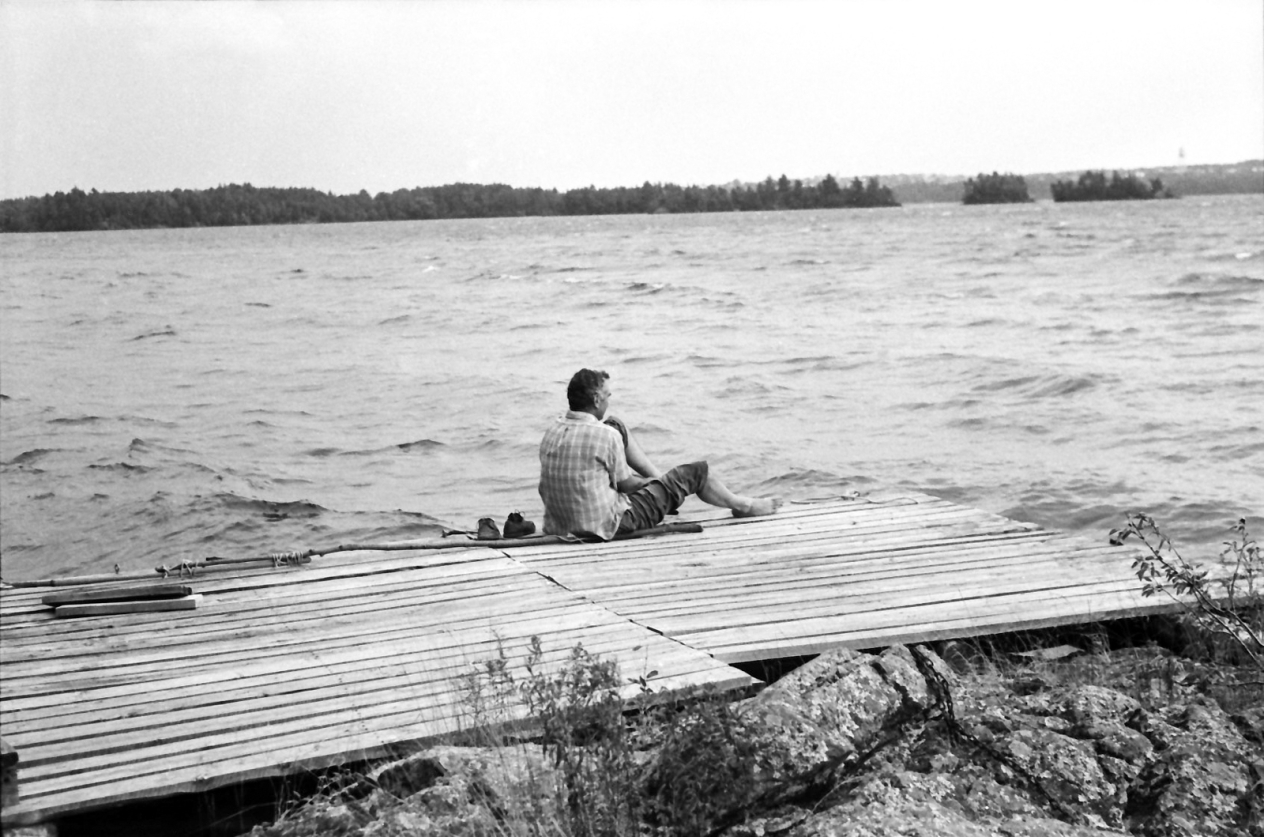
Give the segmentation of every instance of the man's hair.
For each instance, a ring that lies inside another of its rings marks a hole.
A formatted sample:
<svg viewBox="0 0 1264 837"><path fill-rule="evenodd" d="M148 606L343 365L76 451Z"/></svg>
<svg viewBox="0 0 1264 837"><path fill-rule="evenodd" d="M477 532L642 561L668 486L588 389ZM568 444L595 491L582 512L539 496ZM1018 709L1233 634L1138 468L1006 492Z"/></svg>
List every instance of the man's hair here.
<svg viewBox="0 0 1264 837"><path fill-rule="evenodd" d="M568 385L567 394L570 411L582 411L595 406L596 396L603 384L609 377L608 373L598 370L584 369L580 370L573 375Z"/></svg>

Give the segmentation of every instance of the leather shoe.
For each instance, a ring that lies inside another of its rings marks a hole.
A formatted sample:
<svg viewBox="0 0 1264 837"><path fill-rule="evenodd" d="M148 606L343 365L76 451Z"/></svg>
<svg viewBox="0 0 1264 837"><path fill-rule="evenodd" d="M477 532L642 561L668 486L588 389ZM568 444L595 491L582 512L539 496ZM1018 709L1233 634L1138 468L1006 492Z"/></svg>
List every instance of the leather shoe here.
<svg viewBox="0 0 1264 837"><path fill-rule="evenodd" d="M479 520L476 538L480 540L497 540L501 538L500 532L493 520L486 517Z"/></svg>
<svg viewBox="0 0 1264 837"><path fill-rule="evenodd" d="M534 533L536 529L534 522L524 519L520 513L516 511L509 515L504 525L504 534L506 538L520 538L528 536Z"/></svg>

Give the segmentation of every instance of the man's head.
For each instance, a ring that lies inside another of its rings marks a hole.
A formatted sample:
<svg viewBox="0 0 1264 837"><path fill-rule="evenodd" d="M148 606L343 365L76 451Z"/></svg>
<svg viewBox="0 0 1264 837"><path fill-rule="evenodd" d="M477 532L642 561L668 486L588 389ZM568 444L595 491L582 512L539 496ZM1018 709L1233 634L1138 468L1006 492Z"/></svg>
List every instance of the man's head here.
<svg viewBox="0 0 1264 837"><path fill-rule="evenodd" d="M609 396L609 391L605 384L609 377L608 373L598 370L592 370L584 368L574 374L568 384L567 395L570 410L578 412L590 412L600 420L604 416Z"/></svg>

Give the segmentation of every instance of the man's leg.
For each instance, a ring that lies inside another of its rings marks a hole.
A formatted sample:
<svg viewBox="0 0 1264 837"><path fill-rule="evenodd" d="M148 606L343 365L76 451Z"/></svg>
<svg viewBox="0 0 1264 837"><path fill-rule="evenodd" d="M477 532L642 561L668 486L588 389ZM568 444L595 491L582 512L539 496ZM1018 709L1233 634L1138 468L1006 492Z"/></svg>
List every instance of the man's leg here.
<svg viewBox="0 0 1264 837"><path fill-rule="evenodd" d="M667 514L672 514L690 494L695 494L707 481L708 467L707 462L696 462L676 467L654 479L647 485L629 496L630 507L624 514L619 527L619 533L652 527L661 522Z"/></svg>
<svg viewBox="0 0 1264 837"><path fill-rule="evenodd" d="M781 498L753 498L735 494L717 479L710 475L708 462L695 462L672 469L629 497L632 506L624 515L618 532L625 532L657 525L670 510L674 510L690 494L695 494L707 504L731 509L735 517L750 517L774 514L782 504Z"/></svg>
<svg viewBox="0 0 1264 837"><path fill-rule="evenodd" d="M731 509L734 517L754 517L774 514L782 504L781 498L754 498L735 494L716 478L708 476L705 483L697 493L698 497L708 504Z"/></svg>

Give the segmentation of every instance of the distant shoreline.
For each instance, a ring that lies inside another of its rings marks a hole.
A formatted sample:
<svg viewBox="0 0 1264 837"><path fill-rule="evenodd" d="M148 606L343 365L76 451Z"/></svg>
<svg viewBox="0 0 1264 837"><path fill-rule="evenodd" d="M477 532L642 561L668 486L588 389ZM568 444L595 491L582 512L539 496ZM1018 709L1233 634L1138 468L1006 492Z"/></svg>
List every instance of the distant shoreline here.
<svg viewBox="0 0 1264 837"><path fill-rule="evenodd" d="M968 177L929 175L895 175L853 179L845 186L833 175L805 180L782 177L752 184L737 182L722 185L694 186L647 182L638 187L586 188L567 190L513 187L503 184L459 183L370 194L365 189L354 195L338 195L309 188L254 187L250 183L222 185L212 189L127 192L72 191L0 201L0 232L43 232L336 223L401 220L723 212L893 207L908 203L963 203ZM1174 195L1264 194L1264 159L1237 163L1116 170L1143 178L1159 177ZM1059 181L1072 180L1080 173L1058 172L1023 175L1032 200L1052 200L1052 185Z"/></svg>

